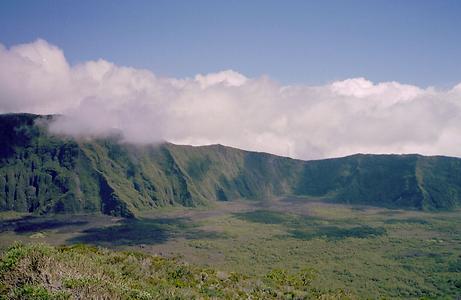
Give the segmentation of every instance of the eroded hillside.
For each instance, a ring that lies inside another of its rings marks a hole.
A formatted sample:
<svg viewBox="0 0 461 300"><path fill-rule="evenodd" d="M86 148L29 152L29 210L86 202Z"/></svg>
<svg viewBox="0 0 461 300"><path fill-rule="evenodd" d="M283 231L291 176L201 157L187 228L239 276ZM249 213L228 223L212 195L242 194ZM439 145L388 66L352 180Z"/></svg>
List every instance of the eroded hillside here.
<svg viewBox="0 0 461 300"><path fill-rule="evenodd" d="M116 216L133 217L140 212L167 205L195 206L208 204L213 201L228 201L239 198L262 200L272 196L290 195L309 196L329 201L394 207L424 209L452 209L460 204L461 186L461 159L446 157L426 157L418 155L357 155L341 158L312 161L303 161L262 153L251 152L218 145L197 147L168 144L141 146L121 143L117 137L99 139L83 140L54 136L47 132L46 125L53 117L27 114L7 114L0 117L0 209L42 213L64 213L97 212Z"/></svg>

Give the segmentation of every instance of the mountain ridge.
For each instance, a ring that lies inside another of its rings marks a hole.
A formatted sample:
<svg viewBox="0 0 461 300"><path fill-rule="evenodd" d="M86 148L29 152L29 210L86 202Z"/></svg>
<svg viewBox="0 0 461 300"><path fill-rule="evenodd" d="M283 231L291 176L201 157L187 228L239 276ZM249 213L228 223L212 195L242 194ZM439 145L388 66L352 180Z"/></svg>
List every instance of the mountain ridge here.
<svg viewBox="0 0 461 300"><path fill-rule="evenodd" d="M53 117L28 114L5 114L0 116L0 181L0 210L12 210L39 213L64 213L95 212L124 217L134 217L142 212L169 205L195 206L208 204L213 201L228 201L241 198L262 200L274 196L301 196L323 198L333 202L428 210L441 210L457 208L461 203L461 159L447 156L423 156L419 154L356 154L344 157L305 161L261 152L248 151L221 145L192 146L167 143L156 145L136 145L120 143L115 137L84 140L52 135L47 132L46 125Z"/></svg>

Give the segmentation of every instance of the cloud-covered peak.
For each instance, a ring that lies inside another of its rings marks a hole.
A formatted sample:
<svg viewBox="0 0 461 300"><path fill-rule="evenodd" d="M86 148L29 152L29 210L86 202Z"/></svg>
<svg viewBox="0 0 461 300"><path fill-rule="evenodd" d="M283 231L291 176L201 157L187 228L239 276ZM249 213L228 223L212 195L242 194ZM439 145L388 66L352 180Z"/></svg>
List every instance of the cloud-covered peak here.
<svg viewBox="0 0 461 300"><path fill-rule="evenodd" d="M7 48L0 44L0 112L26 112L48 114L64 114L50 128L53 132L83 137L102 136L116 132L121 134L127 143L154 143L166 140L173 142L199 145L219 143L241 148L269 152L306 159L339 156L355 153L407 153L412 152L461 156L461 84L445 91L392 82L375 83L364 78L355 78L337 81L321 86L292 86L282 85L266 77L250 78L231 70L208 74L200 74L192 78L160 78L150 71L120 66L104 60L89 61L76 65L69 65L61 49L41 39L31 43Z"/></svg>

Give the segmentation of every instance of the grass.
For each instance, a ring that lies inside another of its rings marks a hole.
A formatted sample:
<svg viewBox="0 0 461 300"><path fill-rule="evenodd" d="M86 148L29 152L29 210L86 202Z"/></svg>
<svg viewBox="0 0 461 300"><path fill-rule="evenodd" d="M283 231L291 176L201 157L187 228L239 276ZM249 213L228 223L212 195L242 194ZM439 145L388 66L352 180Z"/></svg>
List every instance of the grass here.
<svg viewBox="0 0 461 300"><path fill-rule="evenodd" d="M147 253L173 259L179 263L186 262L201 268L219 270L227 274L237 273L257 281L274 271L274 278L284 278L285 274L297 274L303 270L312 270L316 275L311 281L310 286L323 292L342 290L363 298L442 298L451 299L461 296L461 225L460 212L428 212L330 204L311 201L279 199L262 203L254 202L221 202L210 208L196 208L190 209L170 208L157 211L140 219L124 221L104 216L76 216L71 220L82 224L70 224L59 227L42 228L37 231L15 231L11 219L5 220L1 224L10 224L10 229L0 233L0 245L4 248L19 239L25 243L47 242L55 245L85 243L121 250ZM38 222L37 219L22 218L26 222ZM37 232L43 235L33 237Z"/></svg>
<svg viewBox="0 0 461 300"><path fill-rule="evenodd" d="M207 268L203 268L164 258L136 252L116 252L105 249L79 245L68 247L52 247L38 244L26 246L17 244L8 249L0 261L0 297L10 299L86 299L90 298L107 299L208 299L212 298L229 299L249 298L254 299L350 299L351 297L342 291L326 292L313 288L311 284L316 272L310 269L305 269L295 273L289 273L283 270L274 270L259 278L252 278L236 273L228 273Z"/></svg>

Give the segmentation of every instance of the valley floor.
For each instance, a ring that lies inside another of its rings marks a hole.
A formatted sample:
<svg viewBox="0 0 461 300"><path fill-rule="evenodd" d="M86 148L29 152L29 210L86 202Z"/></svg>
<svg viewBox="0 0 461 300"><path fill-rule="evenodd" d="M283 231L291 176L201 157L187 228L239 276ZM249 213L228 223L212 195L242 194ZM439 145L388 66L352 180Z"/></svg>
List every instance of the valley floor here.
<svg viewBox="0 0 461 300"><path fill-rule="evenodd" d="M27 243L42 242L57 245L83 243L124 250L134 250L169 257L176 257L187 262L228 272L238 272L254 277L274 269L282 269L292 273L307 268L315 269L316 275L313 285L322 289L343 289L363 298L387 297L392 298L455 298L461 296L461 211L432 213L426 212L331 204L300 198L281 198L263 202L245 201L221 202L210 208L164 208L135 220L127 220L99 215L41 217L8 213L1 213L0 232L0 248L4 250L17 240Z"/></svg>

